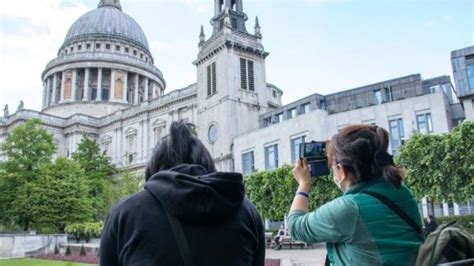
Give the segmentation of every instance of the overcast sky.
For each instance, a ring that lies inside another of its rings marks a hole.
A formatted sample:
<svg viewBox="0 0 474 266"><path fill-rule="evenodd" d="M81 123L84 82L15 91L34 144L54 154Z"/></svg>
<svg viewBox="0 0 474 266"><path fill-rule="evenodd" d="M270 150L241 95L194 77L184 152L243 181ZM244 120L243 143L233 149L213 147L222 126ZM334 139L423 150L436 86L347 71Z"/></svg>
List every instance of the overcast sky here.
<svg viewBox="0 0 474 266"><path fill-rule="evenodd" d="M474 45L474 0L356 0L244 0L244 10L248 15L247 29L253 33L254 19L258 14L262 30L264 47L270 54L266 61L267 81L280 87L284 92L283 103L288 103L313 93L327 94L415 73L421 73L424 78L446 75L452 75L450 60L450 51ZM0 105L10 104L10 113L15 111L20 100L25 101L25 108L40 110L42 93L41 73L48 62L54 58L71 24L84 13L97 7L99 0L25 0L7 1L1 0L0 8ZM191 62L195 59L198 51L197 45L200 25L204 25L207 38L212 31L209 22L213 12L213 0L121 0L123 11L133 17L142 27L147 37L157 67L161 69L167 82L167 92L181 88L196 81L196 71Z"/></svg>

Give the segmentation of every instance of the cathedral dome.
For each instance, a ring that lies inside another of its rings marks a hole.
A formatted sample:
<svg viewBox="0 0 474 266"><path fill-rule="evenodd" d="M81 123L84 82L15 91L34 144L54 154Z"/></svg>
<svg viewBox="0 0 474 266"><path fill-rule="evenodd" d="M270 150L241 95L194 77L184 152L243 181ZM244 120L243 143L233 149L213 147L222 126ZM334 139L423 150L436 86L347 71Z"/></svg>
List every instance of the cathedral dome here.
<svg viewBox="0 0 474 266"><path fill-rule="evenodd" d="M117 38L127 42L130 42L136 45L141 46L144 50L149 51L148 43L145 35L141 27L133 18L123 12L118 0L102 0L100 3L98 8L85 14L75 21L69 30L62 46L66 46L73 42L83 39L89 38L106 37Z"/></svg>

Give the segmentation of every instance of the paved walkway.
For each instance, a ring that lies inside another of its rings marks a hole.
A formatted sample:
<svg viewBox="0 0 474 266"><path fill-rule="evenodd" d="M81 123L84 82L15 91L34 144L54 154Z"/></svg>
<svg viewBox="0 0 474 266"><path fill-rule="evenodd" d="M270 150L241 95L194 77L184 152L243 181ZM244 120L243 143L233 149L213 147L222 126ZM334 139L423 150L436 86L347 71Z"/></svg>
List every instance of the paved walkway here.
<svg viewBox="0 0 474 266"><path fill-rule="evenodd" d="M271 249L266 249L266 258L273 259L281 259L281 266L321 266L325 264L326 250L324 246L311 249L283 249L278 251Z"/></svg>

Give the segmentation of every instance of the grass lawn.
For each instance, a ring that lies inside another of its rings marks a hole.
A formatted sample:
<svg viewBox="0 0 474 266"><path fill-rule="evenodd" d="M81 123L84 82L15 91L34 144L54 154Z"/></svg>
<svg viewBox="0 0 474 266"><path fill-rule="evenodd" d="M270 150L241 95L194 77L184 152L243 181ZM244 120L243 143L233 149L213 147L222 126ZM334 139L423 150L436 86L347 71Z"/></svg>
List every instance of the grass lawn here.
<svg viewBox="0 0 474 266"><path fill-rule="evenodd" d="M0 260L0 266L85 266L89 266L94 264L85 264L69 262L53 261L49 260L31 259L13 259L9 260Z"/></svg>

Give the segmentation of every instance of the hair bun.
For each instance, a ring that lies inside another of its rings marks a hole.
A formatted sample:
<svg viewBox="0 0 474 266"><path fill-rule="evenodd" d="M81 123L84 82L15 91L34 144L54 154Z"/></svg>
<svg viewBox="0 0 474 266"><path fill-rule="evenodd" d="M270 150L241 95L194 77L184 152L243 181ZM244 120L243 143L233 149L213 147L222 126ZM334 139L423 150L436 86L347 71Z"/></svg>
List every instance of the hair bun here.
<svg viewBox="0 0 474 266"><path fill-rule="evenodd" d="M385 166L390 165L394 165L394 163L393 156L384 151L377 151L374 155L374 161L376 165L379 169L383 169Z"/></svg>

